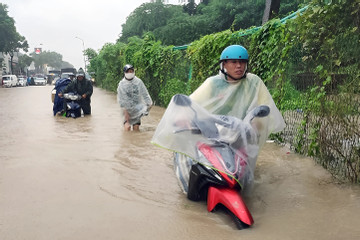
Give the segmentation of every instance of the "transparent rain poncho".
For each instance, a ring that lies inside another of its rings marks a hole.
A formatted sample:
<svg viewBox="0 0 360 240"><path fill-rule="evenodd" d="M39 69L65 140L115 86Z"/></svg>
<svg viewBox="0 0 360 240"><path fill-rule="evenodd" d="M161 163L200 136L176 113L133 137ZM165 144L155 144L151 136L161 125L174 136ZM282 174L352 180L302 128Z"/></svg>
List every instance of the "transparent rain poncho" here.
<svg viewBox="0 0 360 240"><path fill-rule="evenodd" d="M139 121L142 116L146 116L148 113L148 111L153 102L144 84L141 79L140 79L135 76L131 81L125 79L125 78L120 81L118 85L117 92L117 99L119 104L121 108L123 108L127 110L130 116L129 124L133 125Z"/></svg>
<svg viewBox="0 0 360 240"><path fill-rule="evenodd" d="M243 120L247 114L256 107L260 105L267 105L270 109L270 115L265 119L258 119L258 129L260 137L260 147L265 142L270 133L275 133L280 131L285 127L285 123L281 114L277 108L267 88L261 79L257 76L248 72L245 78L232 83L227 82L224 75L220 74L209 78L197 89L190 95L190 98L197 103L213 114L233 116Z"/></svg>
<svg viewBox="0 0 360 240"><path fill-rule="evenodd" d="M224 152L218 151L223 158L220 163L224 168L218 169L227 173L237 179L241 186L245 188L252 185L254 178L254 172L257 158L260 148L270 133L282 130L285 125L281 114L276 107L267 89L261 80L256 75L248 74L247 78L235 83L229 83L220 75L208 79L189 97L190 104L180 104L176 99L180 95L175 95L166 110L158 126L152 139L152 143L159 146L175 152L175 171L183 191L186 192L191 165L198 162L217 169L213 164L209 163L199 149L204 144L212 146L216 149L228 149ZM270 109L270 115L260 118L253 118L253 112L259 105L267 105ZM180 98L186 99L186 96Z"/></svg>

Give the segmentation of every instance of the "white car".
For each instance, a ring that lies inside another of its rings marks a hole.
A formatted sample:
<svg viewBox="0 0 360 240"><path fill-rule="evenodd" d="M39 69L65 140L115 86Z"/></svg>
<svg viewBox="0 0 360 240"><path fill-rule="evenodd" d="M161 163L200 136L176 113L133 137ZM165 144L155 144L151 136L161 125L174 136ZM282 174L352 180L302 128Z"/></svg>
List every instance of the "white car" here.
<svg viewBox="0 0 360 240"><path fill-rule="evenodd" d="M18 79L16 75L5 75L3 76L2 77L2 86L6 87L10 87L17 86L18 82Z"/></svg>
<svg viewBox="0 0 360 240"><path fill-rule="evenodd" d="M18 86L24 86L22 87L27 86L27 79L23 77L19 77L18 80Z"/></svg>
<svg viewBox="0 0 360 240"><path fill-rule="evenodd" d="M35 85L46 85L46 79L41 77L35 77L34 79Z"/></svg>

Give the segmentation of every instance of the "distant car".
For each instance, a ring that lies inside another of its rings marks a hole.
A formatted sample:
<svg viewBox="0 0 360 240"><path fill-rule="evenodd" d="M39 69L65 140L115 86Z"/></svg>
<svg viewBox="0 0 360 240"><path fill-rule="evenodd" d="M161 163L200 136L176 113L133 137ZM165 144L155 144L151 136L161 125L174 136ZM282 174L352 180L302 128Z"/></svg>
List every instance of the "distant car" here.
<svg viewBox="0 0 360 240"><path fill-rule="evenodd" d="M63 79L65 78L73 80L76 76L74 73L70 72L65 72L61 74L60 78Z"/></svg>
<svg viewBox="0 0 360 240"><path fill-rule="evenodd" d="M7 87L12 87L17 86L18 82L18 79L16 75L5 75L3 76L2 77L2 86Z"/></svg>
<svg viewBox="0 0 360 240"><path fill-rule="evenodd" d="M22 87L27 86L27 79L23 77L19 77L18 80L18 86L24 86Z"/></svg>
<svg viewBox="0 0 360 240"><path fill-rule="evenodd" d="M45 78L41 77L34 77L35 86L36 85L44 85L45 87L47 80Z"/></svg>

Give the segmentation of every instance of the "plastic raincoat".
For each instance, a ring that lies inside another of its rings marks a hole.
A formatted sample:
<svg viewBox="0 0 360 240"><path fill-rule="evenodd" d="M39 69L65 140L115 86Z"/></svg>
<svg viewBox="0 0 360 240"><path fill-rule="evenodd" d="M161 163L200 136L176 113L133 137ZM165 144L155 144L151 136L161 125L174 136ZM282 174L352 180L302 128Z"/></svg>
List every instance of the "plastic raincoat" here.
<svg viewBox="0 0 360 240"><path fill-rule="evenodd" d="M64 99L58 96L59 93L63 92L63 91L68 84L72 82L70 81L72 80L65 78L61 79L58 79L55 84L55 88L54 88L56 91L54 98L53 111L54 117L59 111L60 113L63 109L64 111Z"/></svg>
<svg viewBox="0 0 360 240"><path fill-rule="evenodd" d="M257 119L257 126L260 138L259 145L262 146L266 140L270 133L275 133L280 131L285 127L285 123L281 114L277 108L267 88L261 79L256 75L248 72L245 78L235 82L230 82L226 81L225 77L221 72L220 74L206 79L204 83L190 95L190 98L209 111L210 113L220 115L227 115L243 119L251 110L260 105L267 105L270 109L270 113L267 118Z"/></svg>
<svg viewBox="0 0 360 240"><path fill-rule="evenodd" d="M254 173L257 157L261 147L263 145L270 133L280 132L286 125L270 94L266 87L260 78L254 74L248 73L245 78L235 82L228 82L223 74L221 74L209 78L196 90L189 96L192 102L191 107L181 107L177 106L171 102L158 126L152 139L152 143L159 146L173 151L177 153L174 159L175 171L182 189L186 193L190 168L194 161L206 164L197 154L196 145L200 142L206 143L217 142L228 144L235 154L241 158L246 160L246 164L236 163L239 167L239 170L243 171L238 180L243 188L251 187L254 179ZM250 121L253 110L260 105L266 105L270 108L270 112L268 116L261 118L255 118ZM205 128L211 131L201 135L191 133L191 131L179 131L179 124L191 129L194 125L198 128ZM207 122L218 122L213 126L203 126ZM194 123L194 115L197 122L202 122L200 127L198 123ZM228 120L224 122L217 119ZM241 169L241 165L247 168ZM230 116L228 119L224 116Z"/></svg>
<svg viewBox="0 0 360 240"><path fill-rule="evenodd" d="M119 104L121 108L123 108L127 110L130 116L129 124L131 125L135 124L139 121L141 117L148 114L149 109L153 103L151 98L146 87L141 79L140 79L135 76L132 80L128 80L124 78L119 82L117 90L117 99Z"/></svg>

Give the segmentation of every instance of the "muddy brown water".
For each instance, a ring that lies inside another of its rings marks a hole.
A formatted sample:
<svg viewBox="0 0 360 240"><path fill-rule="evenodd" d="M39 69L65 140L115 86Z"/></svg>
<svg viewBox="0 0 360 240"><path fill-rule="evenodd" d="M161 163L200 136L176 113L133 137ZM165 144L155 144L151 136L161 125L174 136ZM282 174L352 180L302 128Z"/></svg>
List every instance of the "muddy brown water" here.
<svg viewBox="0 0 360 240"><path fill-rule="evenodd" d="M266 143L258 160L254 191L245 199L256 223L249 229L238 231L229 217L221 212L207 213L205 202L191 202L181 192L173 173L171 153L150 144L150 140L163 113L163 108L153 107L149 116L144 118L140 133L123 131L120 113L115 94L96 88L92 99L92 116L75 119L53 116L50 94L53 86L32 86L13 88L0 88L0 240L35 240L64 239L68 240L111 239L246 239L360 239L360 190L358 186L337 184L327 172L310 159L292 153L285 147L278 146L274 143Z"/></svg>

